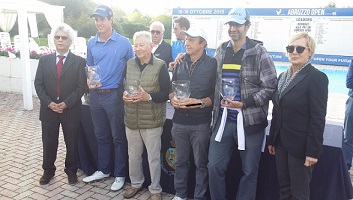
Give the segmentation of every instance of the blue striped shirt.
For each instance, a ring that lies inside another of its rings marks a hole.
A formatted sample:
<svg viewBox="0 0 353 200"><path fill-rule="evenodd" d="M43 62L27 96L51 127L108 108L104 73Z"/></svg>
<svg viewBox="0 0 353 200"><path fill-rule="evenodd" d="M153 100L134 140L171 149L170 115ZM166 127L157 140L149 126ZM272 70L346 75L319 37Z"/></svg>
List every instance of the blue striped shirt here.
<svg viewBox="0 0 353 200"><path fill-rule="evenodd" d="M238 52L234 53L231 42L229 42L227 46L226 53L223 61L222 70L222 78L234 78L235 80L237 89L236 90L235 97L232 99L236 101L241 101L240 80L240 74L241 64L242 58L246 48L246 44L243 45L243 46ZM228 111L227 120L235 123L237 121L237 117L238 111L229 109ZM220 109L220 117L222 114L224 109Z"/></svg>

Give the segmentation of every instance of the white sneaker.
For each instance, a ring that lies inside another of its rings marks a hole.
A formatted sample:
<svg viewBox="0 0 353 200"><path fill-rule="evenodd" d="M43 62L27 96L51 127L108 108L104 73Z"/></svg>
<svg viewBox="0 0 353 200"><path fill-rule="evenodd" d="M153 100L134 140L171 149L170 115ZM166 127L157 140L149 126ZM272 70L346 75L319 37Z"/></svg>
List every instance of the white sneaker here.
<svg viewBox="0 0 353 200"><path fill-rule="evenodd" d="M125 177L116 177L114 182L111 187L112 192L113 191L117 191L121 189L124 185L125 181Z"/></svg>
<svg viewBox="0 0 353 200"><path fill-rule="evenodd" d="M83 178L83 182L88 183L93 181L98 180L109 177L110 173L108 174L104 174L104 173L100 171L96 171L93 175Z"/></svg>
<svg viewBox="0 0 353 200"><path fill-rule="evenodd" d="M177 196L173 196L175 197L171 200L186 200L186 198L182 198Z"/></svg>

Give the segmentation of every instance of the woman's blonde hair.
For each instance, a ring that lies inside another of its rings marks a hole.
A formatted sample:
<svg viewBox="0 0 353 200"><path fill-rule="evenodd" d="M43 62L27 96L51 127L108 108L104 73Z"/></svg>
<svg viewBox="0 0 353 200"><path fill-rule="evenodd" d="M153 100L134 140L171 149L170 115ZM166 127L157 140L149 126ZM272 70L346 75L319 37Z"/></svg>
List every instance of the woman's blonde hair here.
<svg viewBox="0 0 353 200"><path fill-rule="evenodd" d="M310 34L303 32L299 32L301 33L298 33L294 35L290 38L290 40L288 44L300 39L305 38L309 52L311 52L313 57L313 55L314 55L316 47L316 43L314 38L309 35Z"/></svg>

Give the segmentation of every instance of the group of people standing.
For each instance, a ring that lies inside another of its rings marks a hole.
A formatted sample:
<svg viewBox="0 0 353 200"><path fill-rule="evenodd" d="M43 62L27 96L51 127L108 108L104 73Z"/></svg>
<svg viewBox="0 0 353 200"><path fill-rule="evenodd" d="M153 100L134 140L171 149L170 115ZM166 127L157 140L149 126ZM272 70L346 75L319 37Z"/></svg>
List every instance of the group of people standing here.
<svg viewBox="0 0 353 200"><path fill-rule="evenodd" d="M226 199L225 175L234 148L239 148L243 173L238 189L237 200L256 199L257 177L261 152L264 148L265 130L268 124L267 118L270 99L274 103L268 146L269 152L275 155L281 199L310 199L309 185L313 168L322 152L323 134L327 104L328 88L328 77L311 65L310 61L315 51L315 41L306 33L298 33L291 39L286 48L291 67L278 77L273 61L261 42L251 39L246 36L251 25L249 12L243 8L233 8L228 14L226 24L230 39L219 46L213 56L206 53L208 38L204 30L196 26L190 27L190 23L184 16L174 20L174 32L178 40L170 45L163 40L164 26L159 22L153 22L150 26L150 31L138 31L133 36L133 48L127 38L117 33L112 27L113 12L109 7L101 5L96 8L91 16L95 21L98 31L97 35L88 41L87 57L86 61L88 66L100 65L101 86L90 88L90 106L95 133L98 144L98 168L95 173L82 179L87 183L109 177L113 170L115 180L111 187L113 191L119 190L124 186L127 163L131 185L123 194L125 198L133 198L142 188L145 180L142 167L142 154L145 145L147 151L151 182L149 189L152 200L161 199L162 188L160 184L161 167L160 162L161 137L166 116L166 104L168 99L174 108L172 135L176 148L175 173L174 179L175 195L174 200L182 200L187 198L189 167L189 156L192 151L196 167L194 199L208 199L206 193L209 189L211 200ZM54 54L41 57L35 80L35 87L41 103L40 118L42 122L43 154L43 165L44 173L40 180L40 184L47 184L55 174L55 162L58 143L59 126L62 125L67 150L65 169L70 184L77 183L77 151L76 144L81 115L81 98L87 86L84 68L86 60L70 53L69 47L73 40L72 28L66 25L60 25L57 29L53 29L54 40L57 50ZM189 81L190 95L187 99L179 99L175 97L171 87L171 82L180 80ZM229 78L237 82L234 98L221 98L222 78ZM123 80L139 80L139 90L131 94L124 90ZM111 145L113 139L115 168L111 171ZM173 71L171 81L167 70Z"/></svg>

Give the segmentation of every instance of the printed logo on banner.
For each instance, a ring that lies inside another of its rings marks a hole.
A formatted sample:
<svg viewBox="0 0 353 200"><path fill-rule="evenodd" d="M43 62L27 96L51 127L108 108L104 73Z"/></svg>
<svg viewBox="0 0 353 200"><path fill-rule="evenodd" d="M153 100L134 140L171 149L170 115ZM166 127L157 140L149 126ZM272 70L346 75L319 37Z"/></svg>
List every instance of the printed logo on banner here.
<svg viewBox="0 0 353 200"><path fill-rule="evenodd" d="M166 151L161 154L161 167L163 172L171 176L174 176L175 172L174 170L175 170L176 151L175 145L173 141L170 141L170 147L165 150Z"/></svg>
<svg viewBox="0 0 353 200"><path fill-rule="evenodd" d="M171 140L170 142L169 140L170 146L165 150L166 151L161 153L161 168L163 172L171 176L174 176L175 172L175 167L176 155L177 151L173 140ZM193 160L189 160L188 163L189 168L193 162L194 164Z"/></svg>
<svg viewBox="0 0 353 200"><path fill-rule="evenodd" d="M275 10L275 11L277 15L281 15L282 9L277 9L279 10Z"/></svg>

